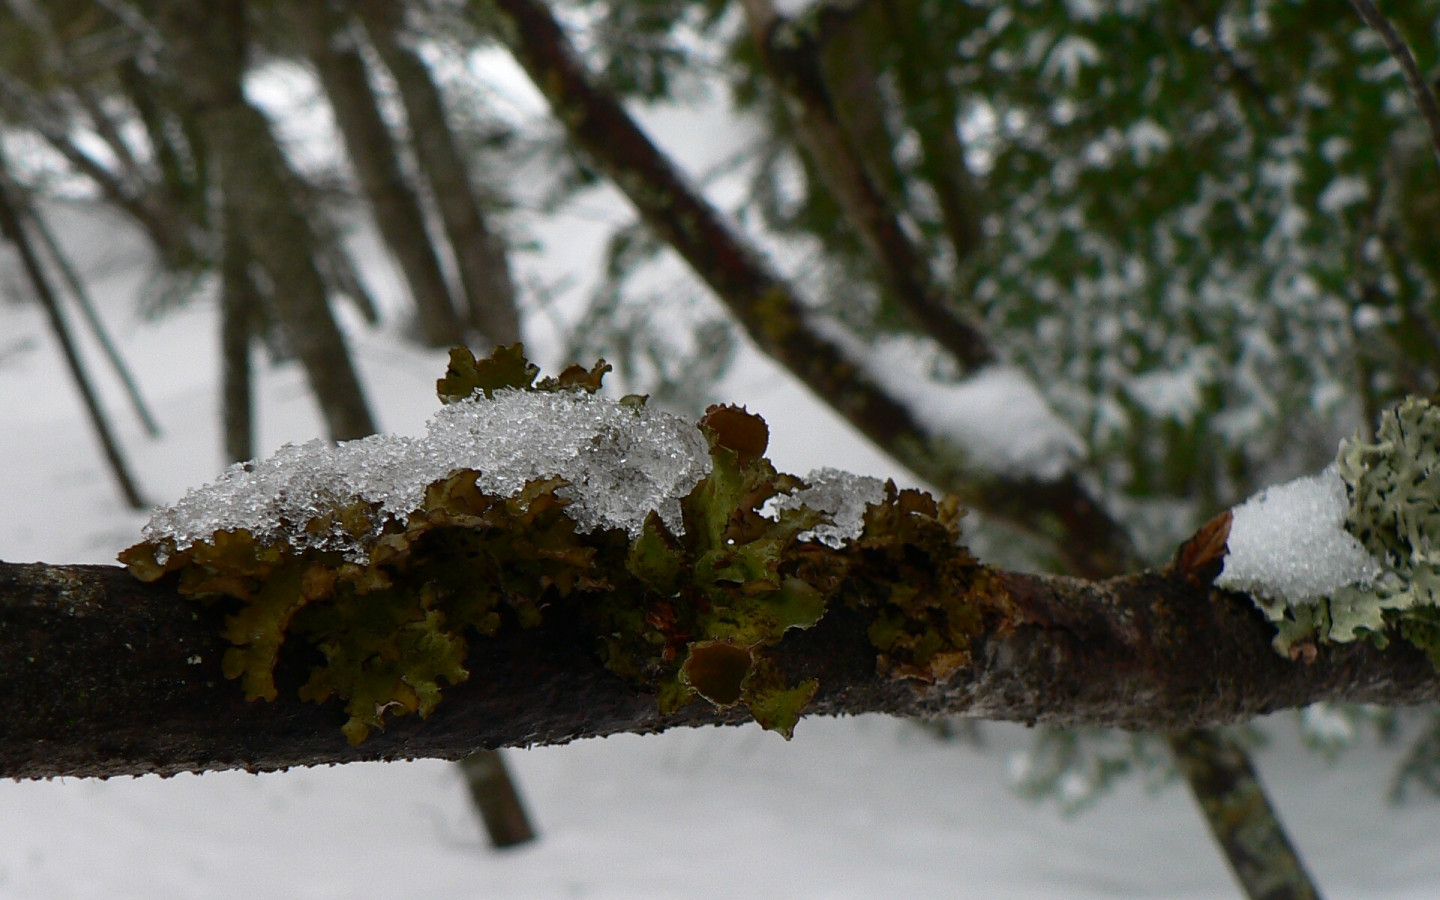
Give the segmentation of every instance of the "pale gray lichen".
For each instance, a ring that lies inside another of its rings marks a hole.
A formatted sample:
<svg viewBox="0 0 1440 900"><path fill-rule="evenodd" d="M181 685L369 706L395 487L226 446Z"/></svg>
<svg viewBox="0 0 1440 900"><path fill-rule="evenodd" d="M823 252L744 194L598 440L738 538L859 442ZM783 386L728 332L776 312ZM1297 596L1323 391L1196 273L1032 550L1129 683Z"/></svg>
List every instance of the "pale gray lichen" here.
<svg viewBox="0 0 1440 900"><path fill-rule="evenodd" d="M1364 635L1384 646L1389 625L1440 664L1440 518L1440 408L1429 400L1412 397L1382 414L1373 441L1358 434L1340 445L1337 464L1351 503L1344 526L1380 563L1381 573L1367 583L1343 586L1324 603L1311 606L1291 604L1280 610L1272 604L1260 604L1279 629L1275 644L1282 653L1291 654L1296 645L1311 641L1350 642Z"/></svg>

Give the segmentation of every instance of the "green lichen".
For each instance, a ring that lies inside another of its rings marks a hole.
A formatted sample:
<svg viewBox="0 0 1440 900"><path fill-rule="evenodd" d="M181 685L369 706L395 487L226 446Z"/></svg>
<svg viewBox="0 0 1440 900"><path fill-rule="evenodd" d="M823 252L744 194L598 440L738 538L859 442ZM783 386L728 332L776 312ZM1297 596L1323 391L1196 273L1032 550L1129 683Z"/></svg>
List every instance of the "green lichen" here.
<svg viewBox="0 0 1440 900"><path fill-rule="evenodd" d="M683 532L673 534L656 515L650 515L627 556L626 571L644 585L649 607L639 610L628 604L605 603L593 612L607 664L617 671L657 685L662 711L670 712L702 696L719 707L742 703L762 722L788 736L803 704L813 695L814 687L775 685L773 678L763 677L765 649L779 643L789 628L807 628L819 621L841 580L797 577L801 565L814 554L814 545L798 537L825 520L822 514L805 508L785 510L772 519L759 512L768 499L803 485L799 479L779 473L763 455L769 436L763 420L735 407L713 407L700 422L711 446L712 470L681 502Z"/></svg>
<svg viewBox="0 0 1440 900"><path fill-rule="evenodd" d="M336 553L256 543L247 531L221 532L182 550L167 542L139 544L120 556L143 581L178 572L180 592L205 602L226 602L238 608L227 618L223 636L231 645L222 662L225 676L240 681L248 699L274 700L278 694L273 674L283 646L309 647L315 658L308 682L299 689L300 699L322 702L335 695L344 701L348 718L342 729L353 744L363 741L372 727L383 727L388 716L416 713L427 717L441 698L443 683L456 684L469 677L464 665L471 635L493 635L508 615L523 624L535 624L548 597L562 598L592 577L594 550L577 541L574 521L563 513L568 502L554 492L566 484L561 478L530 482L515 498L496 498L475 489L476 472L462 469L427 489L425 500L403 525L390 525L369 547L363 564Z"/></svg>
<svg viewBox="0 0 1440 900"><path fill-rule="evenodd" d="M296 696L308 702L341 701L346 715L342 731L356 745L395 716L432 714L447 687L466 681L472 640L511 627L535 627L557 615L589 637L601 663L655 696L663 714L700 699L723 708L742 704L762 726L788 736L821 685L815 678L789 674L780 646L787 632L814 627L839 599L870 616L878 673L924 685L944 678L969 661L969 641L1006 602L997 581L959 544L959 505L888 485L885 500L868 508L863 533L838 551L799 536L826 521L826 514L802 507L761 514L768 500L804 486L799 478L778 472L764 455L769 433L763 420L736 407L712 407L699 424L709 442L713 469L680 501L682 528L676 534L653 512L635 537L616 529L578 532L558 477L531 481L514 497L493 497L477 487L478 472L461 469L429 486L419 507L398 522L362 500L334 508L292 528L321 534L340 527L362 542L360 554L293 546L282 537L260 543L246 530L222 531L182 548L167 538L140 544L120 554L137 578L148 581L174 577L179 592L202 603L225 605L223 674L239 682L249 700L277 699L276 667L286 658L309 668ZM540 379L517 344L482 360L458 348L436 390L444 403L504 390L597 391L608 365L568 368L557 378Z"/></svg>
<svg viewBox="0 0 1440 900"><path fill-rule="evenodd" d="M943 680L970 661L970 640L987 628L1010 615L1009 596L992 571L984 567L960 544L960 522L965 513L953 497L940 501L920 491L897 491L891 482L885 500L866 509L864 531L852 548L857 557L852 584L855 592L853 601L875 610L867 635L879 653L876 665L883 674L927 684Z"/></svg>
<svg viewBox="0 0 1440 900"><path fill-rule="evenodd" d="M1359 435L1342 442L1336 463L1349 492L1350 508L1344 527L1381 563L1382 573L1369 584L1345 586L1318 603L1290 605L1271 603L1265 609L1277 626L1276 649L1289 656L1301 656L1315 643L1348 642L1365 637L1383 648L1396 633L1424 651L1440 668L1440 533L1440 408L1428 399L1410 398L1382 414L1373 440Z"/></svg>

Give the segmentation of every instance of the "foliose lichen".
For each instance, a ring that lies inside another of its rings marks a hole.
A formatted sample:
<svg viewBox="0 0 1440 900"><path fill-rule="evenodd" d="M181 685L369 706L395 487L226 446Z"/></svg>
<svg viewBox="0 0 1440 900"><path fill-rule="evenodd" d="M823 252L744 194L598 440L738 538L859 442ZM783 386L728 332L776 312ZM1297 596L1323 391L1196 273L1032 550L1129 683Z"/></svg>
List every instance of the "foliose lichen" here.
<svg viewBox="0 0 1440 900"><path fill-rule="evenodd" d="M1440 408L1431 400L1413 397L1382 413L1373 440L1359 434L1342 442L1337 459L1338 470L1346 486L1350 504L1345 527L1380 564L1381 573L1369 583L1344 586L1320 602L1264 607L1279 630L1274 644L1280 652L1293 657L1306 656L1317 642L1349 642L1364 637L1383 647L1395 633L1419 647L1440 668L1440 498Z"/></svg>
<svg viewBox="0 0 1440 900"><path fill-rule="evenodd" d="M565 615L592 637L596 654L607 667L657 696L662 713L700 699L722 707L742 703L762 726L788 736L820 685L814 678L786 679L777 647L789 630L812 628L839 599L873 615L869 631L880 674L928 685L968 663L970 639L984 626L984 611L1003 608L1005 592L959 543L959 505L886 484L884 498L866 508L862 532L838 548L802 538L829 521L827 514L801 505L761 512L769 500L805 487L801 479L778 472L764 455L769 433L763 420L736 407L716 406L701 421L713 468L680 501L682 528L673 529L653 511L637 535L618 528L578 529L560 477L533 479L511 497L494 496L478 488L479 471L461 468L427 486L422 502L402 520L358 499L286 526L295 534L346 531L364 550L341 552L280 534L260 539L242 527L184 543L157 536L120 554L134 575L147 582L174 576L179 592L206 604L226 604L224 672L252 699L277 699L276 666L284 652L310 664L298 698L319 703L337 697L345 706L344 734L356 745L394 716L433 713L446 686L464 682L471 639ZM505 389L596 392L608 366L573 367L542 381L517 344L482 360L458 348L436 390L444 403L462 402ZM645 398L631 397L619 402L639 410Z"/></svg>

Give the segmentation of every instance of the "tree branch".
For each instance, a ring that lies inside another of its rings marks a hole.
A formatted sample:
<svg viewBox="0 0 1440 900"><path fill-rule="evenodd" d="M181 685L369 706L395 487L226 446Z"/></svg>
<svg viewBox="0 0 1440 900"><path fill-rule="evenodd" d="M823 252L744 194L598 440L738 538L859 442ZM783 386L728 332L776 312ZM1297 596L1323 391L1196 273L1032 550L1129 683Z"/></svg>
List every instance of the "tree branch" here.
<svg viewBox="0 0 1440 900"><path fill-rule="evenodd" d="M1400 67L1409 92L1426 125L1430 142L1438 162L1440 162L1440 106L1430 86L1421 73L1408 45L1395 28L1392 22L1369 0L1351 0L1351 5L1362 19L1379 34L1387 49Z"/></svg>
<svg viewBox="0 0 1440 900"><path fill-rule="evenodd" d="M560 26L543 3L536 0L495 0L495 6L509 18L503 37L573 139L629 198L650 228L677 251L731 311L761 351L780 363L880 448L921 476L980 510L1016 522L1033 533L1053 535L1072 572L1092 576L1127 569L1130 543L1122 527L1090 498L1073 473L1055 481L1003 478L979 482L961 470L922 428L908 408L859 371L839 347L808 326L805 307L794 291L684 178L611 94L595 85Z"/></svg>
<svg viewBox="0 0 1440 900"><path fill-rule="evenodd" d="M890 296L926 331L970 370L994 361L994 353L981 331L952 308L928 276L929 265L925 255L908 235L898 216L846 133L822 72L814 35L778 16L770 0L748 0L743 4L764 66L788 97L799 136L830 191L874 261Z"/></svg>
<svg viewBox="0 0 1440 900"><path fill-rule="evenodd" d="M462 758L478 748L559 743L583 737L742 721L749 717L742 706L721 709L699 700L669 716L659 715L656 698L605 669L573 618L549 612L539 628L502 627L494 637L474 640L467 664L469 681L445 689L445 700L428 720L404 716L353 748L339 730L346 716L337 701L318 706L293 699L309 663L283 654L277 672L280 700L247 703L239 686L221 675L223 613L178 595L171 580L145 585L119 567L0 563L0 773L2 777L101 776L240 768L267 770L291 766L416 757ZM1176 572L1156 571L1101 582L996 572L1015 613L1004 627L988 629L971 641L971 663L933 686L878 674L876 652L867 635L875 613L838 604L811 629L789 632L773 653L786 679L817 678L821 686L806 714L963 715L1017 721L1170 731L1221 724L1319 701L1407 704L1440 701L1440 677L1422 653L1400 640L1382 651L1367 643L1322 646L1313 663L1290 662L1270 649L1270 629L1245 595L1206 590Z"/></svg>

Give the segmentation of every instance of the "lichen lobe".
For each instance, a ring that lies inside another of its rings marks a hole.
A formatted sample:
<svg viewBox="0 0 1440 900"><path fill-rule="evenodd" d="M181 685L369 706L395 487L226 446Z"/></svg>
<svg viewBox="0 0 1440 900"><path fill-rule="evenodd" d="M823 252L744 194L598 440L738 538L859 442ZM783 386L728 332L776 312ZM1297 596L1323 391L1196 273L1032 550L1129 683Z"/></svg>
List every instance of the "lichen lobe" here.
<svg viewBox="0 0 1440 900"><path fill-rule="evenodd" d="M838 601L866 614L878 674L926 689L968 665L971 641L1007 603L1001 583L960 544L959 504L886 484L883 498L867 507L858 533L828 544L812 539L818 526L834 524L827 513L801 504L770 504L805 488L804 480L777 471L764 455L769 435L763 419L735 406L715 406L698 423L709 448L711 468L679 501L679 528L652 511L638 530L577 527L563 477L535 478L509 497L482 490L480 471L461 468L427 486L422 501L402 519L358 498L285 526L293 535L344 529L363 550L343 552L287 537L285 528L261 540L246 529L221 530L184 545L164 537L143 542L120 555L137 579L174 578L181 594L225 610L223 671L253 700L276 700L275 670L282 653L310 662L300 700L343 703L345 737L355 745L396 716L433 714L447 687L466 681L473 639L559 617L586 636L603 665L656 697L663 715L700 700L719 707L742 706L763 726L788 737L820 686L814 678L783 676L786 633L813 628ZM608 366L573 367L541 381L517 345L482 360L458 348L436 390L445 402L474 402L497 391L596 392Z"/></svg>

